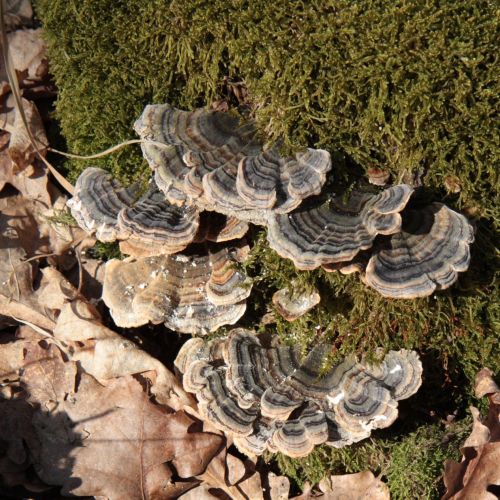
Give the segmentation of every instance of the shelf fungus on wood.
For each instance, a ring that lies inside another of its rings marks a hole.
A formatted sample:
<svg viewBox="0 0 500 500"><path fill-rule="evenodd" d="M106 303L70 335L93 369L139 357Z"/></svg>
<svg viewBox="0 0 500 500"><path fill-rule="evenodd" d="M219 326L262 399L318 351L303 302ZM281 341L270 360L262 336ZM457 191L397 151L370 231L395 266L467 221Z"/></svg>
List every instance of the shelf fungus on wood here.
<svg viewBox="0 0 500 500"><path fill-rule="evenodd" d="M433 203L419 210L406 210L403 214L403 224L402 231L381 242L375 249L362 275L364 282L384 296L396 298L412 298L428 296L435 291L448 288L458 279L458 273L467 271L470 260L470 245L474 239L474 229L464 216L439 203Z"/></svg>
<svg viewBox="0 0 500 500"><path fill-rule="evenodd" d="M293 157L283 157L279 154L278 145L265 149L258 140L256 130L251 122L240 123L237 117L229 113L200 109L190 112L175 109L168 104L147 106L135 124L135 130L146 142L142 144L143 154L154 171L157 184L168 198L180 199L178 192L184 193L185 199L194 201L199 207L258 224L265 224L269 215L273 213L286 213L297 207L304 198L320 193L332 164L328 151L311 149L298 153Z"/></svg>
<svg viewBox="0 0 500 500"><path fill-rule="evenodd" d="M167 201L163 193L153 184L143 196L139 197L137 187L125 188L108 173L98 168L88 168L81 175L76 184L75 195L68 203L79 226L90 233L96 233L97 239L106 242L120 240L120 249L125 254L137 257L172 254L183 250L192 242L214 241L218 242L241 238L248 230L248 223L216 214L205 214L200 222L200 211L193 205L174 205Z"/></svg>
<svg viewBox="0 0 500 500"><path fill-rule="evenodd" d="M359 363L354 356L344 358L341 362L326 370L323 364L332 347L325 344L317 344L305 357L301 357L298 346L270 346L248 330L234 328L227 338L208 341L198 338L190 339L181 349L175 362L177 368L183 375L184 389L197 395L200 415L214 426L232 436L235 444L242 452L252 455L261 455L265 450L278 451L292 457L306 456L316 445L324 443L336 447L346 446L369 436L373 429L388 427L398 417L397 401L408 398L417 391L421 383L422 366L416 353L410 350L389 351L378 365L363 360Z"/></svg>
<svg viewBox="0 0 500 500"><path fill-rule="evenodd" d="M95 234L97 239L104 242L111 242L116 240L121 232L117 222L118 214L122 209L130 207L135 201L138 194L137 186L125 188L107 172L99 168L91 167L84 170L77 180L73 198L67 202L73 216L81 228L90 233Z"/></svg>
<svg viewBox="0 0 500 500"><path fill-rule="evenodd" d="M275 214L269 218L268 233L268 243L279 255L292 259L297 268L308 270L314 269L322 265L352 260L357 253L371 247L375 238L379 234L385 235L397 233L401 228L401 213L412 194L412 187L403 184L390 187L377 194L373 194L357 191L353 192L346 203L336 198L323 203L300 207L290 214Z"/></svg>
<svg viewBox="0 0 500 500"><path fill-rule="evenodd" d="M182 254L141 258L129 258L121 261L114 259L106 263L103 291L103 300L109 308L116 325L123 327L137 327L150 322L154 324L164 323L167 327L177 332L203 334L215 330L223 325L234 324L243 314L246 308L246 300L251 290L245 275L237 266L238 260L243 258L246 246L232 247L209 246L209 249L188 255Z"/></svg>
<svg viewBox="0 0 500 500"><path fill-rule="evenodd" d="M128 255L137 256L149 256L175 253L183 250L195 239L199 226L199 211L193 206L185 205L181 207L173 205L166 201L164 195L155 186L130 207L123 208L118 215L117 222L121 231L119 235L121 251Z"/></svg>
<svg viewBox="0 0 500 500"><path fill-rule="evenodd" d="M272 301L277 311L282 317L288 321L293 321L305 314L317 305L320 301L320 294L315 290L311 291L301 290L295 290L292 285L291 289L288 287L279 290L273 294Z"/></svg>

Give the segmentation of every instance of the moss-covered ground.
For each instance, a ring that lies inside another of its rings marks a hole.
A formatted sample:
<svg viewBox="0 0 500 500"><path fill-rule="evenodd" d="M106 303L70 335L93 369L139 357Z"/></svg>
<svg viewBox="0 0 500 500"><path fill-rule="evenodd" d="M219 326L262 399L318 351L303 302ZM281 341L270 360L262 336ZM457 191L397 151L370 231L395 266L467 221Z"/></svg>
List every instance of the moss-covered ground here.
<svg viewBox="0 0 500 500"><path fill-rule="evenodd" d="M467 407L475 401L472 388L475 373L484 365L499 372L498 232L499 208L499 119L498 8L495 2L450 0L274 1L252 0L36 0L36 9L48 39L51 69L59 89L56 114L68 151L83 154L93 153L135 136L131 126L147 103L167 102L188 109L222 99L254 116L264 137L285 139L285 148L320 147L332 151L334 166L329 189L353 185L370 167L388 169L394 181L411 174L423 181L422 197L441 201L469 216L477 228L470 269L452 289L418 300L386 300L365 287L356 276L296 271L291 262L278 257L266 244L264 231L254 231L252 256L246 265L254 280L252 300L243 323L262 330L277 331L284 341L308 345L320 337L333 340L338 353L373 351L375 347L417 349L423 358L425 379L418 395L401 405L401 418L394 426L357 445L339 451L322 447L302 461L267 456L300 485L305 481L316 482L327 472L352 472L368 468L383 474L395 498L437 498L442 488L439 480L445 457L459 457L458 449L468 423ZM260 325L254 320L268 312L272 292L291 281L320 289L323 302L309 314L293 323ZM130 147L106 158L92 162L129 181L149 174L138 147ZM73 161L64 164L72 180L91 162ZM249 94L243 103L238 93L242 81ZM454 415L455 423L445 423L448 415Z"/></svg>

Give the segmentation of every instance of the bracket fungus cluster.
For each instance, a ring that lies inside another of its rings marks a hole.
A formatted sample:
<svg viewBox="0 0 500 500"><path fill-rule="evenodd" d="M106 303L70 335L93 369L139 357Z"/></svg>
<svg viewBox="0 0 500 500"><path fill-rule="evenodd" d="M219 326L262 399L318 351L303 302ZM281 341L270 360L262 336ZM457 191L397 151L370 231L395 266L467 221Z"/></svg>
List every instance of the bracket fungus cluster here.
<svg viewBox="0 0 500 500"><path fill-rule="evenodd" d="M319 343L302 359L299 347L279 346L267 346L252 331L235 328L226 339L205 340L196 337L185 343L174 362L183 376L184 389L197 395L200 414L217 428L232 436L235 444L244 453L259 455L266 450L279 451L291 457L306 456L316 445L324 443L336 447L343 447L368 437L373 429L388 427L398 417L397 401L408 398L417 391L421 383L422 366L416 352L404 350L388 352L379 364L371 364L364 360L358 362L354 356L348 357L327 370L321 370L331 346Z"/></svg>
<svg viewBox="0 0 500 500"><path fill-rule="evenodd" d="M244 314L246 307L246 300L251 290L245 276L235 265L244 257L247 247L218 247L211 246L190 254L165 255L121 260L113 259L106 263L103 290L103 300L108 307L116 325L123 327L137 327L150 322L154 324L164 323L170 329L182 333L204 334L227 324L233 324Z"/></svg>
<svg viewBox="0 0 500 500"><path fill-rule="evenodd" d="M278 143L266 148L259 140L253 123L240 121L234 114L208 110L182 111L167 105L148 105L135 124L145 157L153 171L154 182L143 195L137 186L125 187L99 168L87 168L77 181L73 199L67 202L78 224L103 242L120 241L120 249L131 257L106 262L102 297L118 327L136 327L152 322L181 333L203 335L222 326L235 324L244 314L251 287L241 265L250 249L243 239L251 223L266 226L269 245L281 256L292 260L297 269L359 272L363 281L383 296L395 298L421 297L451 286L469 265L473 228L466 218L438 202L419 208L412 198L414 188L405 184L387 186L388 176L376 180L377 188L354 189L347 198L335 196L323 189L332 162L327 151L310 149L287 157L280 155ZM305 456L321 443L340 448L368 437L372 430L389 426L398 416L398 401L412 396L421 385L422 366L415 351L389 351L379 364L350 355L331 367L324 364L333 347L319 342L303 357L298 346L281 346L238 327L223 338L208 340L198 337L186 341L175 362L187 391L196 394L201 416L231 437L239 450L257 456L266 451L279 451L291 457ZM317 291L294 290L294 282L273 294L274 307L286 320L293 321L321 302Z"/></svg>
<svg viewBox="0 0 500 500"><path fill-rule="evenodd" d="M332 164L328 151L311 149L298 153L293 157L281 157L276 144L266 150L258 140L256 131L251 123L240 124L238 118L229 113L199 109L192 112L182 111L165 104L161 105L148 105L135 125L135 130L145 142L142 146L144 155L154 172L157 184L167 197L179 200L183 195L186 202L195 202L198 206L257 224L265 224L271 214L288 212L299 206L304 198L320 193Z"/></svg>
<svg viewBox="0 0 500 500"><path fill-rule="evenodd" d="M472 227L464 216L453 211L441 203L433 203L419 210L406 210L403 229L376 248L362 273L363 281L384 296L402 298L424 297L431 294L437 289L446 289L456 281L459 273L467 270L470 260L470 244L475 240Z"/></svg>
<svg viewBox="0 0 500 500"><path fill-rule="evenodd" d="M387 189L378 194L354 192L345 203L336 199L330 199L325 203L301 208L288 215L275 215L270 219L268 231L268 242L281 256L291 258L298 269L315 269L321 265L351 260L358 252L371 247L375 238L379 234L391 235L401 230L402 219L400 214L411 196L412 190L408 185L398 185Z"/></svg>
<svg viewBox="0 0 500 500"><path fill-rule="evenodd" d="M194 205L176 205L169 203L156 185L150 186L146 193L139 197L137 184L126 189L108 173L98 168L92 167L86 169L77 180L74 197L67 202L72 214L80 227L95 235L98 240L105 242L120 240L120 248L123 253L137 257L142 256L169 255L182 251L190 244L206 241L222 242L242 238L248 230L248 224L237 219L225 217L215 213L203 213Z"/></svg>
<svg viewBox="0 0 500 500"><path fill-rule="evenodd" d="M177 331L187 333L205 333L225 324L234 324L243 314L250 289L242 272L232 267L235 246L230 242L244 237L250 222L267 226L268 243L282 256L291 259L297 268L311 270L322 266L327 271L360 272L364 282L386 297L403 298L421 297L450 286L469 265L473 230L466 218L437 202L419 209L406 208L414 189L405 184L387 187L376 192L354 190L346 200L321 192L332 163L327 151L309 149L289 157L280 156L277 143L266 149L258 139L252 122L241 123L234 114L202 109L182 111L166 105L148 105L134 126L142 139L143 152L153 171L155 181L143 195L136 185L125 187L99 168L87 168L77 180L74 196L68 203L78 224L104 242L119 240L122 252L134 257L124 261L111 261L106 266L104 298L118 326L138 326L148 322L163 323ZM291 321L319 302L319 295L299 299L280 290L273 300L279 312ZM192 246L201 243L205 245L201 250ZM215 250L208 241L219 244Z"/></svg>
<svg viewBox="0 0 500 500"><path fill-rule="evenodd" d="M176 206L167 202L161 192L154 185L142 196L138 197L138 187L134 185L126 189L108 173L98 168L92 167L86 169L80 176L77 181L73 198L67 202L72 214L82 228L95 235L100 241L107 242L122 240L126 242L126 246L121 248L124 252L133 255L151 255L176 253L182 250L195 239L199 224L199 211L193 206Z"/></svg>
<svg viewBox="0 0 500 500"><path fill-rule="evenodd" d="M191 112L179 110L165 104L147 106L135 124L136 131L144 141L142 147L160 189L175 203L194 204L200 209L218 212L245 221L267 226L269 245L282 256L292 259L297 268L310 270L323 266L328 270L340 269L345 272L365 269L358 261L373 252L373 262L388 258L377 251L376 240L393 248L402 248L402 239L408 249L406 256L400 251L392 252L390 267L398 272L388 272L385 266L373 264L363 272L364 281L387 297L406 298L428 295L436 289L447 288L456 280L457 272L467 270L469 259L468 247L472 241L472 228L465 218L447 208L449 219L460 220L461 230L449 230L441 221L428 225L421 216L417 233L423 236L431 255L409 248L418 244L417 239L405 237L405 228L415 220L414 211L405 209L414 190L405 184L386 187L378 192L353 191L346 201L339 197L312 196L320 194L332 164L327 151L309 149L292 157L282 157L278 152L278 144L265 149L258 140L256 130L251 122L241 123L234 114L200 109ZM459 263L451 255L453 248L460 248L462 258ZM415 289L415 281L428 282ZM432 208L422 207L422 213L429 213ZM442 269L439 277L432 269ZM372 268L378 268L377 275L372 272ZM449 270L446 278L441 274ZM435 287L428 284L436 280Z"/></svg>

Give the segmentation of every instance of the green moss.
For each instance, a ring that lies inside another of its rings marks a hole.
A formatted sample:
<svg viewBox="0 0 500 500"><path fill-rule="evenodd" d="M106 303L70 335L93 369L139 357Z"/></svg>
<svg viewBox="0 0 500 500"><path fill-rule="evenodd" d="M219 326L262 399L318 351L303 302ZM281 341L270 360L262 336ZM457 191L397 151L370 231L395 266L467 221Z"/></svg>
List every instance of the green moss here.
<svg viewBox="0 0 500 500"><path fill-rule="evenodd" d="M380 165L397 175L407 170L421 169L427 185L446 193L444 182L447 176L459 177L461 190L456 203L479 211L483 215L492 215L492 188L498 184L498 79L496 8L494 3L483 1L466 4L460 0L436 2L406 0L353 2L346 0L314 1L310 2L222 0L124 1L98 0L36 0L36 5L50 45L51 68L59 88L57 113L70 150L88 154L134 136L132 125L146 103L167 101L190 108L221 97L225 77L242 77L249 90L259 124L273 137L283 136L288 146L316 145L347 156L364 169ZM144 168L137 146L100 162L122 176L134 176ZM71 163L76 172L85 165Z"/></svg>
<svg viewBox="0 0 500 500"><path fill-rule="evenodd" d="M441 200L472 217L477 227L471 268L451 290L418 300L386 300L364 286L357 277L319 271L301 272L268 248L263 230L252 233L253 249L246 267L254 280L252 295L242 325L277 332L285 342L307 346L320 339L330 339L336 347L331 359L349 352L373 353L376 348L416 348L424 359L425 377L421 391L408 402L412 425L406 437L391 427L385 436L341 451L322 448L303 461L279 460L283 469L300 481L317 481L327 470L352 471L381 463L395 498L412 498L413 492L432 498L438 481L442 431L429 415L444 419L451 412L463 417L473 397L473 376L483 365L499 372L498 238L499 200L498 71L496 5L489 1L365 0L294 1L196 0L38 0L34 1L48 40L51 69L59 89L56 113L69 151L82 154L93 153L135 136L132 126L146 104L168 101L187 110L224 97L237 104L227 90L227 80L243 80L249 91L249 102L261 132L269 138L283 137L285 149L308 146L323 147L332 152L334 166L327 189L337 191L353 185L370 166L390 170L394 182L409 172L420 175L428 200ZM278 317L276 325L256 325L256 320L269 311L272 293L293 281L300 286L319 288L322 304L291 324ZM70 161L66 165L73 179L89 164L102 166L128 182L149 172L137 145L101 160L89 162ZM405 483L404 470L415 465L415 471ZM419 449L413 465L410 452L413 445ZM459 185L459 193L452 194L451 182ZM425 445L434 451L425 456Z"/></svg>
<svg viewBox="0 0 500 500"><path fill-rule="evenodd" d="M97 241L95 245L90 249L86 251L88 255L94 258L98 259L109 260L114 258L119 259L123 258L123 255L121 253L118 242L108 243L104 243Z"/></svg>

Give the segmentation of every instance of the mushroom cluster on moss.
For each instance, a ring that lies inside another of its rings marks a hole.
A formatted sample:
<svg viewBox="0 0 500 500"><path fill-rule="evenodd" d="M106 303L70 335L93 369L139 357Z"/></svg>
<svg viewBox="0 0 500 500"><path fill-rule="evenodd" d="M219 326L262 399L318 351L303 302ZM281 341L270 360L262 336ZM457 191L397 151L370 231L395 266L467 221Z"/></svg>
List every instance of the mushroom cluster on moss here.
<svg viewBox="0 0 500 500"><path fill-rule="evenodd" d="M235 328L226 338L206 341L200 338L194 338L185 343L178 355L175 364L183 376L183 385L187 391L196 394L200 414L217 428L232 436L235 444L243 452L260 456L265 450L278 451L292 457L306 456L317 445L324 443L336 447L342 447L367 438L373 429L389 427L398 416L397 401L408 398L416 392L421 384L422 366L416 352L404 350L388 352L380 363L374 364L350 356L326 370L322 370L324 359L332 347L326 344L318 344L303 358L299 346L267 345L254 332Z"/></svg>
<svg viewBox="0 0 500 500"><path fill-rule="evenodd" d="M178 110L168 105L148 105L135 125L154 179L144 194L135 186L126 187L98 168L87 168L77 181L74 198L68 203L78 224L104 242L118 240L126 259L107 261L102 296L117 326L128 327L162 323L176 332L201 335L236 323L244 313L252 287L242 265L249 251L245 238L250 223L267 227L267 242L280 256L290 259L298 269L360 273L362 281L387 298L419 298L451 286L469 265L473 228L466 218L438 202L419 207L412 200L414 189L406 184L353 189L347 196L334 195L324 188L332 164L328 151L309 149L291 156L281 156L278 143L266 147L259 139L254 124L229 113L200 109L190 112ZM332 346L320 342L303 358L298 346L289 347L266 341L249 330L233 329L226 337L208 341L197 337L185 343L176 360L186 390L197 394L201 416L232 437L243 452L259 455L266 450L279 451L294 458L305 455L321 442L340 448L368 437L373 429L389 426L397 416L397 401L414 395L421 383L422 366L415 351L389 351L378 365L350 355L332 367L323 366ZM290 322L316 306L322 300L317 290L296 288L293 282L273 295L274 308Z"/></svg>
<svg viewBox="0 0 500 500"><path fill-rule="evenodd" d="M182 333L204 334L217 329L221 326L234 323L244 314L246 307L246 300L252 290L245 275L235 264L244 257L248 247L236 241L239 246L222 246L215 244L198 247L187 254L165 255L137 258L128 258L124 260L113 259L106 263L103 287L103 300L109 309L116 325L123 327L136 327L150 323L156 324L163 323L172 330Z"/></svg>
<svg viewBox="0 0 500 500"><path fill-rule="evenodd" d="M468 267L470 259L469 247L474 238L473 228L466 218L443 205L435 203L418 208L407 206L413 192L412 186L401 184L382 188L377 192L356 189L346 198L322 192L331 164L330 154L323 150L308 149L293 156L280 156L278 143L267 147L261 142L252 121L241 121L235 114L203 109L184 111L165 105L147 105L134 127L142 140L143 153L154 173L155 185L138 200L136 187L124 188L107 174L94 168L85 170L78 180L74 197L70 204L72 212L79 224L103 241L121 240L122 252L135 256L172 254L184 250L193 242L217 238L203 214L217 213L226 218L227 226L237 228L237 237L243 237L248 222L266 226L269 245L281 256L291 259L298 269L314 269L321 266L328 271L360 272L364 282L386 297L399 298L421 297L451 286Z"/></svg>

